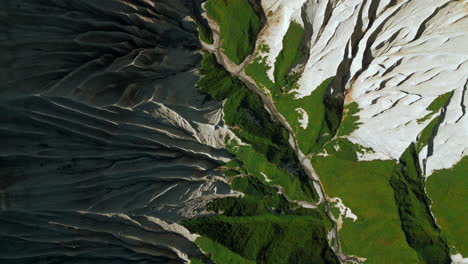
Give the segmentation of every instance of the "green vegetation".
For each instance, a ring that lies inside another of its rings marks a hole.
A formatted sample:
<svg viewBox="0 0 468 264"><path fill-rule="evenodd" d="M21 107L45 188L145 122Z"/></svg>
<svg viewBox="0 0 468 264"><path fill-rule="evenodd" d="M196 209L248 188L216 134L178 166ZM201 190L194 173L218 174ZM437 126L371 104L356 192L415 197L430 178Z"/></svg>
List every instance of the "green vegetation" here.
<svg viewBox="0 0 468 264"><path fill-rule="evenodd" d="M304 29L296 22L291 22L287 32L283 39L283 48L275 62L275 82L271 81L266 73L270 67L266 63L265 58L258 54L255 58L253 62L246 67L245 72L255 80L258 86L268 89L278 110L286 119L293 129L301 151L306 154L319 151L323 145L333 137L340 122L342 111L342 101L331 95L330 90L330 86L334 79L333 77L327 79L312 92L311 95L296 99L294 94L288 92L294 87L299 76L294 73L289 73L292 67L297 64L304 53L301 46L304 33ZM308 123L306 127L301 126L300 121L303 117L300 111L305 111L308 117Z"/></svg>
<svg viewBox="0 0 468 264"><path fill-rule="evenodd" d="M346 138L337 137L324 145L323 150L327 153L341 159L354 161L358 161L358 153L363 154L374 151L369 148L365 148L357 144L353 143Z"/></svg>
<svg viewBox="0 0 468 264"><path fill-rule="evenodd" d="M207 208L222 215L203 217L184 221L183 225L191 231L203 235L195 241L213 262L221 263L338 263L326 239L326 233L331 224L323 212L323 208L314 210L303 208L287 199L310 201L318 199L311 182L298 167L297 161L287 140L289 135L265 110L259 96L252 93L241 83L226 72L216 61L214 55L205 55L202 61L201 72L202 76L198 84L199 90L207 95L207 99L225 100L224 106L226 123L245 144L239 144L236 139L227 140L227 150L237 157L222 167L223 173L229 178L232 189L246 194L241 198L231 197L213 200ZM283 195L277 192L280 185Z"/></svg>
<svg viewBox="0 0 468 264"><path fill-rule="evenodd" d="M282 113L293 129L301 151L306 154L319 152L327 141L331 140L340 123L341 113L341 106L340 102L329 94L330 86L334 78L333 77L326 80L309 95L299 99L295 99L293 94L282 94L276 101L277 110ZM301 109L307 113L308 121L306 128L302 127L299 121L302 117L296 109Z"/></svg>
<svg viewBox="0 0 468 264"><path fill-rule="evenodd" d="M242 141L250 145L238 145L234 139L227 146L228 151L236 155L238 160L242 162L244 169L268 185L278 185L282 186L284 193L291 199L297 200L314 201L317 197L310 180L298 167L298 162L289 144L287 131L274 121L264 108L260 97L247 89L241 82L234 78L217 63L214 55L208 54L203 57L201 70L202 76L197 85L200 91L217 100L226 100L224 105L225 121ZM234 172L226 172L228 176L233 176ZM272 181L267 182L265 175Z"/></svg>
<svg viewBox="0 0 468 264"><path fill-rule="evenodd" d="M213 44L213 37L212 32L210 28L205 26L201 23L197 21L196 20L197 28L197 29L199 33L199 39L204 42L208 44Z"/></svg>
<svg viewBox="0 0 468 264"><path fill-rule="evenodd" d="M198 258L190 258L190 263L193 264L203 264L206 262L202 260L201 260Z"/></svg>
<svg viewBox="0 0 468 264"><path fill-rule="evenodd" d="M354 222L350 218L345 218L343 227L340 233L340 239L345 253L367 258L368 264L419 263L418 257L414 250L407 244L405 235L401 228L401 224L394 198L394 193L389 182L395 163L394 161L373 161L361 162L345 159L347 155L340 152L341 158L332 153L326 157L317 156L312 159L313 166L320 176L326 192L332 197L340 197L345 205L359 218Z"/></svg>
<svg viewBox="0 0 468 264"><path fill-rule="evenodd" d="M234 264L255 264L255 261L248 260L231 251L225 247L215 242L208 238L204 237L198 237L195 242L204 252L207 252L207 256L213 261L217 264L231 263ZM198 260L200 264L205 263L200 260Z"/></svg>
<svg viewBox="0 0 468 264"><path fill-rule="evenodd" d="M436 218L437 223L441 228L446 236L451 247L451 252L459 252L464 256L468 255L468 236L461 234L468 234L468 225L465 223L468 218L468 211L466 207L466 191L468 188L468 179L467 175L468 169L468 156L466 156L452 168L435 171L427 180L426 185L427 193L432 202L432 210Z"/></svg>
<svg viewBox="0 0 468 264"><path fill-rule="evenodd" d="M190 231L200 234L226 247L229 252L234 252L249 261L260 263L338 263L326 240L326 226L327 220L322 211L300 208L296 205L290 203L272 187L268 187L252 176L235 177L231 185L234 190L241 191L246 195L242 198L225 198L214 200L209 207L216 212L223 212L224 216L211 216L188 220L182 222ZM202 248L217 263L235 263L228 261L226 256L223 260L217 261L212 257L214 251L225 251L214 246Z"/></svg>
<svg viewBox="0 0 468 264"><path fill-rule="evenodd" d="M251 216L268 214L272 213L276 215L297 212L299 207L297 204L293 204L288 202L283 195L279 195L276 188L268 186L263 183L257 178L252 176L245 175L242 177L236 177L231 182L231 188L235 190L240 191L246 195L241 199L233 197L229 197L220 199L216 199L209 204L208 209L218 213L222 213L226 216Z"/></svg>
<svg viewBox="0 0 468 264"><path fill-rule="evenodd" d="M448 92L439 96L426 108L428 111L437 112L442 108L446 106L453 94L453 91L449 92Z"/></svg>
<svg viewBox="0 0 468 264"><path fill-rule="evenodd" d="M214 216L204 217L190 220L183 224L192 232L195 232L207 237L223 245L230 250L255 263L276 264L285 263L338 263L333 252L329 247L326 238L326 231L319 215L313 216L284 216L262 215L260 216L228 217L224 216ZM213 256L212 252L219 251L219 248L205 248ZM225 260L216 263L239 263L237 262L230 262Z"/></svg>
<svg viewBox="0 0 468 264"><path fill-rule="evenodd" d="M225 117L226 122L236 134L244 141L252 145L254 150L266 156L267 160L272 163L290 165L294 166L297 162L293 151L289 145L288 140L288 132L283 128L279 128L279 126L264 109L263 104L259 96L250 91L238 80L234 78L217 63L214 55L208 54L202 58L201 72L202 76L198 83L198 90L206 94L211 98L221 101L226 100L224 107Z"/></svg>
<svg viewBox="0 0 468 264"><path fill-rule="evenodd" d="M267 65L266 61L266 57L262 57L261 55L257 55L253 60L253 62L252 62L246 66L245 71L246 74L252 77L252 78L256 83L258 87L270 89L270 90L274 88L275 84L271 81L266 73L271 67Z"/></svg>
<svg viewBox="0 0 468 264"><path fill-rule="evenodd" d="M264 57L260 54L257 55L251 64L247 65L245 72L255 80L258 86L268 88L275 99L276 98L291 89L298 77L296 74L289 74L289 72L294 65L297 64L304 54L301 46L304 33L304 29L296 22L291 22L291 23L283 39L283 48L276 59L275 64L275 70L274 72L275 82L272 82L269 78L266 73L270 67L266 63L266 57ZM260 48L260 53L265 53L266 48Z"/></svg>
<svg viewBox="0 0 468 264"><path fill-rule="evenodd" d="M273 186L278 185L282 187L282 191L289 199L313 202L318 198L313 188L312 184L303 173L293 174L282 168L276 164L267 160L265 156L254 150L251 146L239 145L233 139L227 146L227 150L236 156L239 160L243 162L243 167L252 175L256 177L264 183Z"/></svg>
<svg viewBox="0 0 468 264"><path fill-rule="evenodd" d="M200 92L204 94L208 95L209 99L213 99L221 101L229 97L234 92L238 90L242 90L246 89L242 83L238 80L232 77L222 66L217 63L215 55L211 54L204 54L201 63L200 71L201 77L197 83L197 87Z"/></svg>
<svg viewBox="0 0 468 264"><path fill-rule="evenodd" d="M446 242L431 217L429 209L429 202L424 191L424 181L422 177L416 153L422 149L429 141L434 129L438 123L438 117L433 121L421 132L418 142L409 147L397 163L393 161L358 161L357 154L372 151L361 147L340 136L348 135L359 126L358 119L355 115L359 110L356 104L350 104L345 107L344 118L337 133L338 137L324 145L324 149L329 156L325 157L313 157L312 162L319 175L326 191L331 197L339 196L358 218L356 222L345 218L343 229L339 233L345 253L368 258L366 263L450 263ZM387 256L383 260L380 256Z"/></svg>
<svg viewBox="0 0 468 264"><path fill-rule="evenodd" d="M249 55L253 52L257 35L261 28L261 22L260 18L251 5L248 0L208 0L205 5L207 14L217 22L220 28L221 46L226 56L232 61L237 64L239 64Z"/></svg>
<svg viewBox="0 0 468 264"><path fill-rule="evenodd" d="M276 84L282 87L287 85L286 80L288 73L294 65L298 63L304 54L301 50L301 44L304 34L304 30L301 25L293 21L291 23L285 36L283 39L283 48L276 59L275 64L275 70L274 75Z"/></svg>
<svg viewBox="0 0 468 264"><path fill-rule="evenodd" d="M302 152L306 154L325 152L327 156L313 155L311 161L330 197L340 197L358 218L355 222L346 217L339 236L345 253L367 258L366 263L425 263L450 263L448 246L445 238L432 218L417 155L429 142L439 122L440 117L434 118L420 134L416 143L410 145L398 161L358 161L358 155L373 151L348 141L346 137L359 127L358 103L343 105L343 99L332 94L331 89L334 77L326 79L309 95L298 99L291 92L300 76L290 71L303 55L301 47L304 30L299 24L292 22L283 40L283 48L275 62L274 81L270 80L266 73L270 67L262 54L268 52L269 46L262 44L253 62L246 67L245 72L263 89L271 96L276 107L291 125ZM201 71L203 75L198 84L200 91L208 95L208 99L225 100L225 122L243 142L232 139L226 141L226 149L237 157L223 167L223 174L229 178L232 188L245 194L242 198L231 197L213 200L207 209L223 215L208 216L184 221L184 225L191 231L203 235L196 242L215 263L338 263L327 242L326 232L331 226L321 207L314 210L301 208L289 200L314 201L317 197L310 181L299 168L298 162L288 142L288 133L267 113L259 96L251 92L240 82L228 74L216 61L213 55L204 55ZM447 229L447 236L458 250L465 250L466 241L457 235L467 215L463 205L465 185L455 187L447 184L440 190L435 187L429 187L435 200L434 209L442 227ZM209 0L207 4L211 3L211 16L221 25L226 26L234 21L226 21L240 14L227 14L227 8L242 9L247 1ZM249 45L240 45L238 49L224 47L226 55L238 64L252 51L253 47L245 31L255 23L247 19L231 29L242 36L238 41L250 44L250 52L239 52ZM423 122L449 103L452 93L447 93L438 97L426 109L432 113L417 122ZM452 183L463 182L460 178L467 165L466 159L463 164L449 171L456 174ZM453 189L455 204L447 209L447 191ZM448 176L438 176L448 172L441 171L435 173L434 183L440 184ZM303 117L302 112L307 113L308 121L305 127L300 121ZM229 33L222 38L236 35ZM338 213L336 208L331 208L334 213ZM278 193L279 186L282 194Z"/></svg>
<svg viewBox="0 0 468 264"><path fill-rule="evenodd" d="M394 192L389 182L396 165L395 161L358 161L357 153L363 153L373 151L351 142L342 136L348 135L358 127L358 118L355 114L360 110L355 102L344 107L343 118L336 133L337 137L325 144L323 149L329 156L314 156L311 161L320 177L325 190L330 197L340 197L345 205L359 218L354 222L348 218L344 218L344 225L340 232L340 238L345 254L349 254L367 258L366 263L376 263L380 264L391 263L419 263L418 255L408 244L404 233L401 228L401 223L394 197Z"/></svg>
<svg viewBox="0 0 468 264"><path fill-rule="evenodd" d="M345 136L349 135L358 128L361 123L359 121L358 123L359 117L355 115L359 112L359 108L357 103L353 102L344 106L343 111L343 122L341 123L339 128L337 132L337 136Z"/></svg>
<svg viewBox="0 0 468 264"><path fill-rule="evenodd" d="M426 108L426 110L431 112L422 118L417 120L418 124L422 123L429 119L437 112L448 104L453 94L453 91L440 95Z"/></svg>
<svg viewBox="0 0 468 264"><path fill-rule="evenodd" d="M417 251L423 263L432 264L450 263L449 251L445 240L442 236L440 231L432 219L429 207L429 201L425 193L424 186L424 181L419 166L419 162L415 144L411 144L400 158L399 163L396 167L390 182L395 192L395 198L398 208L404 232L409 245Z"/></svg>
<svg viewBox="0 0 468 264"><path fill-rule="evenodd" d="M435 128L439 125L440 117L439 115L438 117L434 118L422 131L419 135L418 138L416 145L417 153L418 153L429 143L430 139L434 136L435 130Z"/></svg>

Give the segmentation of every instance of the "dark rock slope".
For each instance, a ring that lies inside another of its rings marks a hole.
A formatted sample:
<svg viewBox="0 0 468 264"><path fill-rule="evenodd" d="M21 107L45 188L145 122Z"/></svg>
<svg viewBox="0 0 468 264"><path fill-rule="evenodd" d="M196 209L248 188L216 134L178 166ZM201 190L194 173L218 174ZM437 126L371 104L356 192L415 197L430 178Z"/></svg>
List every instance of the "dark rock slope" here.
<svg viewBox="0 0 468 264"><path fill-rule="evenodd" d="M231 191L215 169L230 156L221 149L222 136L227 132L222 123L220 102L203 103L204 97L196 92L197 70L200 59L196 27L188 18L198 10L191 1L167 0L2 0L0 4L0 180L0 263L180 263L201 253L192 242L194 238L181 226L174 224L186 218L202 214L205 201L211 197L231 195Z"/></svg>

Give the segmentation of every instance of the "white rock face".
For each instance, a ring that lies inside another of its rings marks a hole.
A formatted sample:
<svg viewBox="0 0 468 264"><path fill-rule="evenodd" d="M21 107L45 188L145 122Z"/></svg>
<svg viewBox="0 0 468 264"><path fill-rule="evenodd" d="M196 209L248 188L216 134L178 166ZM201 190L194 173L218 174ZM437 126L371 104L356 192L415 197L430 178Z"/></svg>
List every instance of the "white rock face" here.
<svg viewBox="0 0 468 264"><path fill-rule="evenodd" d="M367 32L360 43L357 54L351 65L351 80L348 84L348 102L357 102L361 110L358 115L362 124L350 137L351 141L373 149L377 154L369 155L366 159L383 158L382 153L390 159L397 159L407 147L430 121L420 123L416 121L430 113L426 109L436 97L451 91L455 91L434 142L433 152L428 158L426 173L428 176L434 170L450 167L461 159L466 153L468 138L468 124L464 112L466 85L468 73L468 50L464 44L468 38L467 30L468 22L462 2L448 1L402 1L397 6L390 8L381 15ZM368 49L372 58L367 65L363 64L364 57Z"/></svg>
<svg viewBox="0 0 468 264"><path fill-rule="evenodd" d="M306 130L308 125L309 119L307 112L302 108L297 108L296 111L297 112L301 115L301 118L299 120L300 123L302 128Z"/></svg>
<svg viewBox="0 0 468 264"><path fill-rule="evenodd" d="M339 209L340 213L340 215L346 217L344 218L349 218L353 220L353 222L357 220L358 217L353 213L352 213L351 209L345 206L340 198L336 197L334 198L330 198L329 201L336 204L333 206Z"/></svg>
<svg viewBox="0 0 468 264"><path fill-rule="evenodd" d="M463 258L463 256L461 254L451 255L452 264L468 264L468 258Z"/></svg>
<svg viewBox="0 0 468 264"><path fill-rule="evenodd" d="M345 78L346 103L357 103L360 110L357 115L361 124L348 138L353 142L375 151L359 155L360 160L391 159L398 159L408 146L433 119L441 115L441 123L434 139L429 142L431 151L426 150L421 152L420 161L425 160L425 173L427 177L435 170L449 168L468 154L468 118L466 114L467 97L466 97L468 70L468 32L467 1L430 0L372 1L353 0L341 1L334 0L324 1L311 1L263 1L262 5L267 15L270 10L276 10L270 21L279 14L284 17L270 26L271 30L263 33L259 42L264 41L272 48L268 56L268 63L273 66L282 44L281 39L288 26L288 20L294 20L294 14L305 9L304 23L312 30L309 45L309 59L305 64L298 88L294 91L298 99L307 96L326 79L333 76ZM421 119L431 113L426 109L439 95L454 91L446 110L440 111L423 121ZM269 73L271 78L272 68Z"/></svg>

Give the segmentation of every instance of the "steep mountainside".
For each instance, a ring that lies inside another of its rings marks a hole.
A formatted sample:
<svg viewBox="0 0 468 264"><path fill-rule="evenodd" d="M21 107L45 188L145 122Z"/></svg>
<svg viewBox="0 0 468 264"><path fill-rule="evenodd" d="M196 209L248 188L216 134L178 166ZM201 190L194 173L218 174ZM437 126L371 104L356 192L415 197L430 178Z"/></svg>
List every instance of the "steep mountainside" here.
<svg viewBox="0 0 468 264"><path fill-rule="evenodd" d="M0 143L0 263L285 263L342 263L411 264L468 263L468 235L466 197L468 186L468 118L466 114L468 77L468 0L36 0L5 0L0 3L0 82Z"/></svg>
<svg viewBox="0 0 468 264"><path fill-rule="evenodd" d="M233 76L237 78L252 92L260 96L265 108L289 134L289 141L300 167L313 183L319 199L312 207L324 212L332 224L328 240L340 262L393 263L446 263L462 261L462 256L468 254L464 219L468 217L466 208L468 123L465 113L468 69L468 50L464 44L468 38L467 1L461 1L251 1L220 1L212 0L205 3L206 17L213 34L212 41L202 43L207 52L215 54L218 62ZM256 41L249 49L254 51L248 55L233 52L232 38L239 43L251 43L252 34L256 34ZM257 170L263 183L270 185L273 175L258 166L251 170ZM262 29L253 31L252 24L235 24L240 15L242 21L261 21ZM258 255L250 260L262 263L271 263ZM257 14L253 15L244 7L248 3ZM202 234L216 240L212 232ZM243 163L250 162L233 152ZM285 183L275 187L282 189L289 185Z"/></svg>

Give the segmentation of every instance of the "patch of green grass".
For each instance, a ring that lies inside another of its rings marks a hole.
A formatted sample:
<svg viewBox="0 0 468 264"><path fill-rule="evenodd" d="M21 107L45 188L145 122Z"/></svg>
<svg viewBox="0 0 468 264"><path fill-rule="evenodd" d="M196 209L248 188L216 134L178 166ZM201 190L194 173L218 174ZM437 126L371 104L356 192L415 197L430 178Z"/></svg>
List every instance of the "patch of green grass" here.
<svg viewBox="0 0 468 264"><path fill-rule="evenodd" d="M335 132L339 125L341 116L341 111L340 102L332 98L329 94L330 85L334 79L333 77L326 80L309 95L299 99L295 99L293 94L285 94L279 97L275 102L278 109L286 119L293 129L301 151L306 154L319 152L324 144L334 136ZM299 121L303 116L296 110L299 108L303 109L308 115L308 124L304 130Z"/></svg>
<svg viewBox="0 0 468 264"><path fill-rule="evenodd" d="M251 216L267 214L282 214L289 213L289 214L298 209L298 205L290 203L283 196L278 193L276 188L267 185L263 183L257 178L253 176L246 176L242 177L236 177L231 182L231 189L244 193L244 198L229 197L216 199L209 203L208 208L210 210L217 213L222 213L226 216Z"/></svg>
<svg viewBox="0 0 468 264"><path fill-rule="evenodd" d="M211 239L222 245L246 259L258 263L272 264L289 263L338 263L332 251L329 247L326 238L326 232L324 228L320 214L306 216L295 216L285 215L281 216L269 215L236 217L216 216L211 216L194 219L184 222L184 224L191 232L195 232ZM219 250L214 248L210 250Z"/></svg>
<svg viewBox="0 0 468 264"><path fill-rule="evenodd" d="M261 55L257 55L251 63L246 66L245 71L246 74L252 77L252 79L256 82L257 86L262 88L271 90L274 89L275 85L270 79L266 73L271 67L267 65L266 61L266 57L262 57Z"/></svg>
<svg viewBox="0 0 468 264"><path fill-rule="evenodd" d="M318 152L324 144L333 137L340 123L342 111L342 101L332 96L330 92L330 86L334 79L334 76L325 80L308 96L298 99L289 91L294 88L299 77L298 75L289 73L292 67L299 62L304 53L301 46L304 33L304 29L297 22L291 22L287 32L283 39L283 48L276 59L275 64L275 82L271 81L267 75L267 71L271 67L266 64L265 58L258 54L254 61L246 67L245 72L254 79L258 86L264 89L268 89L278 110L286 119L293 129L302 152L306 154ZM301 109L307 113L308 117L308 123L306 128L302 127L300 121L302 117L298 109Z"/></svg>
<svg viewBox="0 0 468 264"><path fill-rule="evenodd" d="M434 136L435 130L435 129L438 125L440 120L440 116L434 118L421 132L418 137L418 139L416 145L417 153L418 153L428 144L430 139Z"/></svg>
<svg viewBox="0 0 468 264"><path fill-rule="evenodd" d="M289 72L293 66L299 62L302 57L304 53L301 49L301 44L304 34L304 30L302 26L296 22L292 21L284 38L283 39L283 48L276 59L275 64L275 69L274 73L275 79L276 84L282 87L286 85L286 78Z"/></svg>
<svg viewBox="0 0 468 264"><path fill-rule="evenodd" d="M354 161L358 161L358 153L364 154L373 151L372 149L361 146L353 143L346 138L338 137L328 142L324 145L323 149L327 153L341 159L349 160Z"/></svg>
<svg viewBox="0 0 468 264"><path fill-rule="evenodd" d="M436 118L421 133L416 144L412 144L402 156L397 164L393 161L358 161L357 154L372 151L361 147L340 136L325 144L324 149L329 156L325 157L313 157L312 161L315 168L320 176L326 192L332 197L339 196L358 218L356 222L345 218L343 229L339 233L345 253L367 258L366 263L450 263L447 246L444 238L432 220L429 209L429 203L424 192L424 183L421 173L416 153L422 149L428 142L438 121ZM337 135L348 135L359 126L358 119L354 114L359 111L356 105L351 104L346 106L345 114ZM381 256L387 256L383 260Z"/></svg>
<svg viewBox="0 0 468 264"><path fill-rule="evenodd" d="M449 92L448 92L439 96L426 108L428 111L437 112L442 108L446 106L453 94L453 91Z"/></svg>
<svg viewBox="0 0 468 264"><path fill-rule="evenodd" d="M333 81L334 76L326 80L311 93L311 95L296 99L294 95L290 93L284 93L273 98L278 111L284 116L293 129L297 141L302 152L306 154L319 152L325 143L332 139L336 132L340 123L341 115L342 111L341 100L337 99L330 95L330 86ZM307 125L304 129L300 121L303 117L298 110L299 108L307 113L308 121ZM266 77L261 82L270 80ZM252 64L248 66L253 66L256 64Z"/></svg>
<svg viewBox="0 0 468 264"><path fill-rule="evenodd" d="M207 255L211 260L217 264L223 264L227 263L238 264L255 264L255 262L244 258L239 255L216 242L206 237L199 237L194 241L203 251L207 253ZM198 263L204 263L199 261ZM194 264L196 263L198 262L194 262Z"/></svg>
<svg viewBox="0 0 468 264"><path fill-rule="evenodd" d="M220 27L221 47L228 58L235 63L239 64L249 55L253 52L257 35L261 28L261 20L259 16L252 7L248 0L208 0L205 5L206 10L208 15L216 21Z"/></svg>
<svg viewBox="0 0 468 264"><path fill-rule="evenodd" d="M425 193L424 184L424 179L420 170L418 156L415 144L411 144L402 155L391 177L390 182L395 192L395 198L403 228L409 245L417 251L422 263L433 264L451 263L449 252L446 242L431 216L429 205L430 203Z"/></svg>
<svg viewBox="0 0 468 264"><path fill-rule="evenodd" d="M448 104L453 94L453 91L440 95L426 108L426 110L431 112L425 116L424 117L417 120L417 123L420 124L426 121L432 117L433 115L439 111Z"/></svg>
<svg viewBox="0 0 468 264"><path fill-rule="evenodd" d="M468 226L465 219L468 219L468 211L466 205L467 197L466 192L468 189L468 179L467 175L468 169L468 156L465 156L461 161L455 164L453 168L440 170L436 171L427 179L426 186L427 193L432 202L432 211L436 217L436 221L446 236L451 247L452 252L459 252L464 256L468 255L468 236L463 234L468 234Z"/></svg>
<svg viewBox="0 0 468 264"><path fill-rule="evenodd" d="M372 161L360 162L339 158L332 155L326 157L317 156L312 159L312 163L320 177L326 191L330 197L340 197L345 205L358 217L355 223L350 218L345 218L343 227L340 233L340 239L345 253L367 258L366 264L420 263L415 251L407 244L405 235L401 228L401 224L394 198L394 193L389 182L395 163L394 161Z"/></svg>
<svg viewBox="0 0 468 264"><path fill-rule="evenodd" d="M209 99L213 99L221 101L229 97L234 91L246 89L242 83L238 80L232 77L222 66L217 63L215 55L211 54L204 54L201 63L200 71L201 77L197 83L197 87L200 92L209 96Z"/></svg>
<svg viewBox="0 0 468 264"><path fill-rule="evenodd" d="M291 173L282 168L277 164L270 162L260 153L254 150L251 146L239 145L233 140L227 145L227 150L236 156L239 160L243 162L243 166L248 172L250 174L254 176L265 184L272 186L276 185L281 186L284 193L289 199L314 202L317 198L311 182L305 176L301 179L299 175Z"/></svg>
<svg viewBox="0 0 468 264"><path fill-rule="evenodd" d="M359 121L358 123L359 117L356 115L359 111L358 103L354 102L344 106L343 111L343 121L341 125L340 123L340 127L337 132L337 136L345 136L349 135L358 128L361 123Z"/></svg>
<svg viewBox="0 0 468 264"><path fill-rule="evenodd" d="M199 33L199 39L204 42L208 44L213 44L213 36L212 32L210 28L195 20L196 26L197 24L197 29Z"/></svg>
<svg viewBox="0 0 468 264"><path fill-rule="evenodd" d="M304 33L304 30L301 25L293 21L290 25L283 39L283 48L279 54L275 61L274 82L268 77L267 72L271 67L266 62L266 57L261 55L270 48L263 44L266 48L260 47L260 53L256 55L252 63L248 65L245 69L246 74L252 77L258 86L268 89L275 99L276 98L290 90L293 86L298 77L296 74L290 74L289 72L294 65L297 64L304 54L304 52L301 46Z"/></svg>
<svg viewBox="0 0 468 264"><path fill-rule="evenodd" d="M340 240L345 254L355 255L367 259L365 263L375 264L406 263L419 263L418 254L407 244L405 234L401 228L401 223L394 197L394 192L389 182L397 162L391 160L383 161L379 160L373 161L358 161L357 154L369 151L343 137L338 136L324 145L327 156L313 156L311 161L320 178L325 190L330 197L340 197L343 202L358 217L354 223L350 218L345 218L343 227L340 231ZM345 105L344 115L337 134L344 136L356 129L358 119L354 114L359 111L356 103Z"/></svg>

